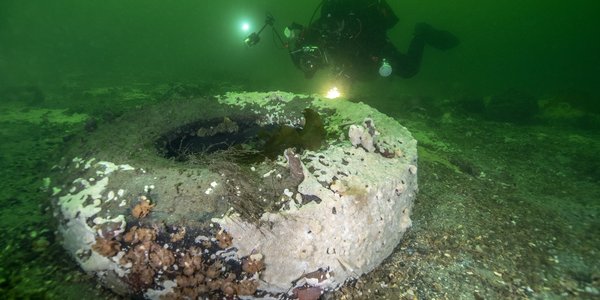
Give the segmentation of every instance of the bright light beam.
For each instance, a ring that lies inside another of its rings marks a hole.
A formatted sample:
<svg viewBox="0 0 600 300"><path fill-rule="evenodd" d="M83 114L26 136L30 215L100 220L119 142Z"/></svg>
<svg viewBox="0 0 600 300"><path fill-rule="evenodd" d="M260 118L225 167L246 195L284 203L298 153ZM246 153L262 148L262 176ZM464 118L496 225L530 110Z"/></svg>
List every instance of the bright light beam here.
<svg viewBox="0 0 600 300"><path fill-rule="evenodd" d="M341 94L337 87L332 87L327 93L325 97L329 99L335 99L341 96Z"/></svg>
<svg viewBox="0 0 600 300"><path fill-rule="evenodd" d="M247 22L243 22L241 26L242 31L247 32L248 32L250 28L250 24Z"/></svg>

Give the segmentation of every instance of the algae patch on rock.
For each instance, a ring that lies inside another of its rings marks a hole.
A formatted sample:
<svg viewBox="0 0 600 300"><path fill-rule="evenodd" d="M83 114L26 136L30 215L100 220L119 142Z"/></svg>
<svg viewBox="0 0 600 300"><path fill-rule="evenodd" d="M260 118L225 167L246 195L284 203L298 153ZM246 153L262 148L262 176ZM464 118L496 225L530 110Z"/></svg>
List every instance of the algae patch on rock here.
<svg viewBox="0 0 600 300"><path fill-rule="evenodd" d="M319 113L312 109L306 108L303 113L305 123L302 128L296 128L291 126L283 125L276 131L269 135L268 139L264 147L264 152L270 159L282 154L285 149L291 148L295 148L300 151L305 149L315 151L319 149L325 141L326 133L323 121Z"/></svg>

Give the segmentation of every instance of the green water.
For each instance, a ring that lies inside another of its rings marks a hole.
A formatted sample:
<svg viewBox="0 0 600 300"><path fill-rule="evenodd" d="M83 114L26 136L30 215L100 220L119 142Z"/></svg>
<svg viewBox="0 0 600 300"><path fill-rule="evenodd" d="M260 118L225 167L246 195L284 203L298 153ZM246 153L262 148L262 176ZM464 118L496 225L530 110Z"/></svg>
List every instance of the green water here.
<svg viewBox="0 0 600 300"><path fill-rule="evenodd" d="M275 1L226 1L222 4L184 0L166 4L162 1L18 1L4 0L0 5L0 81L2 85L50 83L62 82L73 76L81 76L85 79L118 81L132 79L179 80L222 77L244 80L271 88L280 87L301 90L307 86L290 63L286 52L278 49L271 42L270 34L265 34L263 43L253 49L246 49L241 42L244 35L239 29L241 20L249 20L255 28L261 25L265 10L276 16L276 25L280 29L294 21L306 24L319 1L296 1L285 5ZM410 88L419 86L423 89L474 86L487 93L506 87L522 87L538 92L571 88L593 91L600 83L600 42L596 37L600 35L599 4L587 0L504 2L482 4L478 1L458 1L427 4L414 0L410 1L389 1L400 19L399 23L390 33L391 38L401 50L405 48L415 22L424 21L456 33L462 41L461 47L445 54L428 49L421 74L406 85Z"/></svg>
<svg viewBox="0 0 600 300"><path fill-rule="evenodd" d="M369 104L396 118L413 132L419 143L421 192L415 212L413 232L382 268L362 278L362 283L332 294L332 298L368 299L457 298L476 299L527 298L600 298L600 205L599 118L600 110L600 2L585 0L563 1L395 1L388 1L400 20L387 36L402 52L408 47L415 23L423 21L456 34L462 42L458 47L444 52L427 47L419 74L411 79L396 78L356 84L348 98ZM241 23L247 21L255 32L263 24L266 12L273 14L277 31L294 21L306 25L320 0L200 1L116 0L94 1L68 0L0 0L0 189L0 295L9 298L81 299L83 293L90 299L116 297L98 287L65 254L53 235L55 225L43 179L74 136L110 121L125 112L168 99L168 87L181 82L197 92L192 96L205 96L233 89L254 91L283 90L307 94L322 93L327 84L326 70L310 81L291 63L288 53L274 39L270 29L266 29L259 44L250 48L244 45ZM78 113L95 118L93 126L76 118ZM71 116L72 123L57 122ZM464 278L475 278L463 284Z"/></svg>

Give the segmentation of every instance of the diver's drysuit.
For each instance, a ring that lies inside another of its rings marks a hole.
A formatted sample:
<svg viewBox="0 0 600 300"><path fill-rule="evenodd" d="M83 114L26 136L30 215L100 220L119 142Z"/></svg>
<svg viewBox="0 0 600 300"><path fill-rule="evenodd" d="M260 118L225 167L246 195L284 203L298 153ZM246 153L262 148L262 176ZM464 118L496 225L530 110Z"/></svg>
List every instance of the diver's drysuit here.
<svg viewBox="0 0 600 300"><path fill-rule="evenodd" d="M416 24L414 35L407 52L400 53L387 37L387 31L397 23L398 19L385 0L324 0L321 4L320 17L315 21L310 23L307 28L293 23L292 28L298 32L295 43L290 52L292 59L296 66L304 72L307 78L312 77L317 70L325 66L331 66L334 73L347 78L361 80L394 74L407 78L416 75L421 63L424 48L426 44L444 50L455 47L459 42L455 36L446 31L437 30L424 23Z"/></svg>

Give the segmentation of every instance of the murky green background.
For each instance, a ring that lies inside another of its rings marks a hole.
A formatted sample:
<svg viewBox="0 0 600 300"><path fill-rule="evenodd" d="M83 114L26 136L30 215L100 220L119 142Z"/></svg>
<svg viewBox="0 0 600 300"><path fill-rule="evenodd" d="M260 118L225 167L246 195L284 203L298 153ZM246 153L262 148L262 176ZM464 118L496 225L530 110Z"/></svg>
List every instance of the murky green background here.
<svg viewBox="0 0 600 300"><path fill-rule="evenodd" d="M280 29L293 21L307 23L318 1L195 1L187 0L175 1L137 0L119 1L33 0L29 1L1 0L0 8L0 85L63 83L71 78L112 82L127 80L195 80L201 78L233 78L248 82L260 88L303 90L314 88L318 83L306 81L291 63L285 50L278 49L272 42L270 31L262 35L263 41L250 50L241 43L244 35L239 29L241 20L250 20L256 27L261 25L266 10L276 17L276 26ZM559 89L572 88L593 92L600 83L600 17L600 3L587 0L563 1L506 1L482 3L478 1L389 1L401 20L389 35L400 49L405 49L415 22L424 21L457 34L463 42L459 48L446 52L427 49L421 74L408 82L397 79L407 89L470 89L489 93L509 87L526 88L534 92L552 92Z"/></svg>
<svg viewBox="0 0 600 300"><path fill-rule="evenodd" d="M332 298L357 299L426 299L597 299L600 294L599 242L600 222L600 136L600 2L591 0L451 1L387 0L401 20L388 34L402 52L407 48L415 23L424 22L456 34L461 40L460 47L444 52L427 47L420 73L411 79L393 78L357 84L348 99L365 102L396 119L412 132L419 145L419 192L410 233L383 266L361 278L359 283L336 292ZM171 0L0 0L0 299L83 299L117 299L113 294L97 287L92 277L82 273L54 236L55 219L43 181L73 138L81 137L129 112L165 100L201 97L232 90L264 91L281 90L306 94L321 93L329 84L326 70L309 81L294 67L286 50L275 43L270 30L265 31L259 44L249 49L243 42L242 22L249 21L254 32L262 26L267 11L273 14L278 31L293 21L306 25L320 0ZM69 124L59 122L79 115L90 119Z"/></svg>

